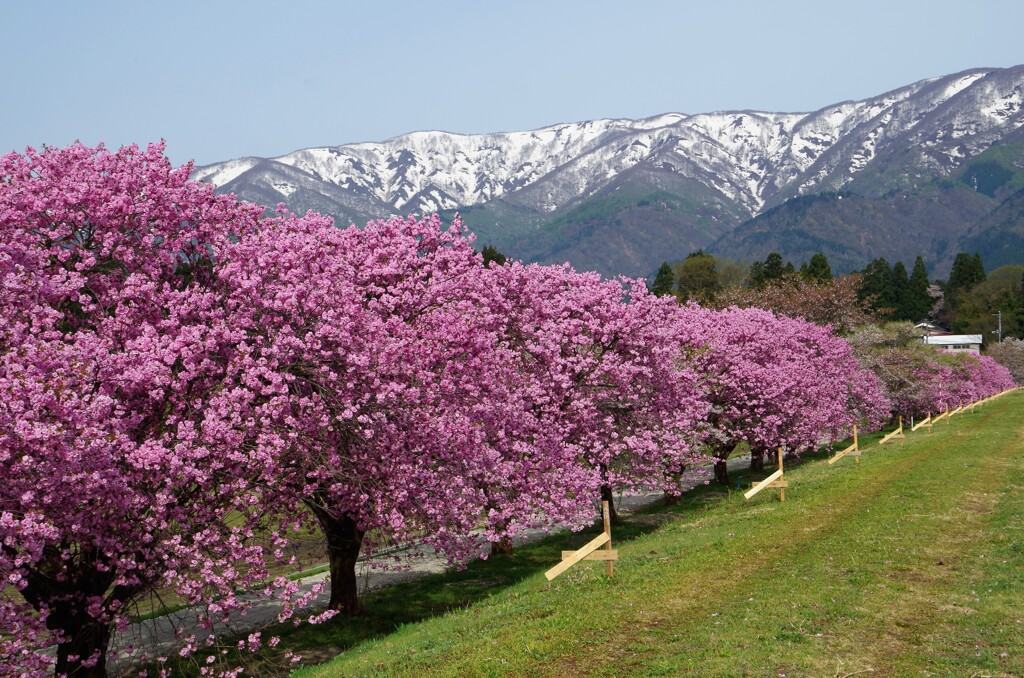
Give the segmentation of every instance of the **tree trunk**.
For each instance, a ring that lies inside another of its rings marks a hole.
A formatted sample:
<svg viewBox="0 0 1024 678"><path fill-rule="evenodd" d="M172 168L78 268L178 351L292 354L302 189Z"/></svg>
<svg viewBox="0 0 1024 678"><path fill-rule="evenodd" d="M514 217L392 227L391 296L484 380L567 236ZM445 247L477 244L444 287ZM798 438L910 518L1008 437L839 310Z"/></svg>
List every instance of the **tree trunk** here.
<svg viewBox="0 0 1024 678"><path fill-rule="evenodd" d="M751 450L751 458L750 469L753 471L762 471L764 468L764 450Z"/></svg>
<svg viewBox="0 0 1024 678"><path fill-rule="evenodd" d="M55 628L57 624L67 640L58 644L55 671L55 675L73 678L105 678L107 674L107 651L111 636L111 624L99 622L86 614L84 618L75 619L62 615L63 619L58 620L49 628ZM87 667L82 664L92 657L97 657L96 663ZM52 624L49 618L46 623Z"/></svg>
<svg viewBox="0 0 1024 678"><path fill-rule="evenodd" d="M37 610L47 607L46 626L63 640L56 647L55 675L77 678L101 678L107 676L107 652L112 632L111 621L98 619L88 612L89 599L93 597L105 597L107 607L115 601L121 603L121 607L138 597L143 591L152 586L152 582L130 586L118 585L108 591L117 574L112 567L99 568L97 563L102 561L94 556L95 550L83 548L78 561L66 564L49 561L43 568L30 570L27 577L27 585L21 592L22 597Z"/></svg>
<svg viewBox="0 0 1024 678"><path fill-rule="evenodd" d="M492 541L490 554L491 556L512 554L513 550L512 539L509 537L503 537L499 541L493 542Z"/></svg>
<svg viewBox="0 0 1024 678"><path fill-rule="evenodd" d="M330 597L329 608L340 611L343 615L352 616L360 614L361 610L358 600L358 582L356 574L356 566L365 532L359 529L353 519L347 515L336 517L318 505L307 500L306 505L312 510L325 534L330 572Z"/></svg>
<svg viewBox="0 0 1024 678"><path fill-rule="evenodd" d="M714 475L715 481L719 484L727 486L729 483L727 461L727 459L721 458L715 458L714 465Z"/></svg>
<svg viewBox="0 0 1024 678"><path fill-rule="evenodd" d="M680 501L681 493L665 492L664 497L664 503L668 506L677 505ZM677 472L672 472L672 477L677 490L681 488L683 474L687 468L683 464Z"/></svg>
<svg viewBox="0 0 1024 678"><path fill-rule="evenodd" d="M614 525L619 523L617 511L615 506L614 495L613 491L610 485L601 485L601 500L609 502L609 509L610 523Z"/></svg>

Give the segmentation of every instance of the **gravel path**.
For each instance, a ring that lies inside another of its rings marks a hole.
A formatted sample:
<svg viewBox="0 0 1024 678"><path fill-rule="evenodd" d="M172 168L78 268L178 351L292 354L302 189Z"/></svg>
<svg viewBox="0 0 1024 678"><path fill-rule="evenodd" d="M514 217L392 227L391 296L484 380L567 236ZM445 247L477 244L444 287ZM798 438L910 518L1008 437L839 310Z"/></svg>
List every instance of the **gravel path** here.
<svg viewBox="0 0 1024 678"><path fill-rule="evenodd" d="M116 659L112 659L108 667L112 674L125 673L138 664L142 655L153 657L173 653L180 644L178 638L195 634L200 640L210 632L201 629L195 609L190 608L131 625L125 632L117 635L111 644L111 650L118 650L125 653ZM361 594L398 583L445 571L451 564L432 552L410 560L408 568L403 570L373 569L373 560L363 560L359 567L359 576L362 581ZM275 622L280 609L279 603L260 598L244 615L238 615L225 624L218 624L214 631L219 637L245 635ZM638 494L622 495L616 498L616 507L622 515L626 515L653 504L664 497L660 491ZM684 484L689 489L704 484L712 479L710 465L686 474ZM734 483L740 473L749 468L749 456L729 459L729 470ZM325 581L330 576L326 572L301 579L300 584L304 592ZM517 536L513 543L520 544L537 540L549 534L541 530L528 530ZM302 610L306 614L325 609L329 598L329 590L325 589L309 608ZM392 563L395 555L393 551L385 557Z"/></svg>

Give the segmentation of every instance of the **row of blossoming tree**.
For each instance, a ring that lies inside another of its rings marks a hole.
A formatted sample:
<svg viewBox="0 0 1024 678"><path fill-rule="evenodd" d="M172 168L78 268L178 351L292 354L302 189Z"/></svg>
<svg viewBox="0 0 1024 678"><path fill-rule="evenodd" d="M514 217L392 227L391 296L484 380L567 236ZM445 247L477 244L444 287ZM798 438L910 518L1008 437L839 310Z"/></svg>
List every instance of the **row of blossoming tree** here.
<svg viewBox="0 0 1024 678"><path fill-rule="evenodd" d="M657 298L639 281L610 281L566 267L512 264L484 266L457 222L445 229L436 217L396 219L341 230L319 214L265 216L263 210L188 180L189 167L172 168L159 145L114 151L78 145L0 158L0 429L0 665L27 672L104 676L112 632L125 628L133 603L156 590L174 590L187 604L202 605L211 628L259 595L281 599L283 621L309 600L290 579L267 576L303 520L322 527L330 563L331 609L356 611L356 559L385 543L419 541L458 561L490 549L501 550L524 528L581 527L593 518L593 500L626 488L655 488L678 494L680 474L688 465L712 461L724 481L724 460L738 442L748 443L756 461L780 445L796 453L845 436L851 424L879 425L894 412L954 398L979 398L1009 386L1009 377L982 360L947 365L928 373L935 384L908 397L862 366L850 345L827 328L756 309L710 310ZM183 654L216 639L184 638Z"/></svg>

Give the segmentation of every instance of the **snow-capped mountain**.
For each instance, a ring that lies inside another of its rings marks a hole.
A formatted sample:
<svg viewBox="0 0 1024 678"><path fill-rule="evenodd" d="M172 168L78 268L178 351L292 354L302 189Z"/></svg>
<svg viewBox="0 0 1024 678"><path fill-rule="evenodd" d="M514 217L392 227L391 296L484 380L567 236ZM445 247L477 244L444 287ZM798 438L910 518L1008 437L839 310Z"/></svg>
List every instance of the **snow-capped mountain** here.
<svg viewBox="0 0 1024 678"><path fill-rule="evenodd" d="M846 189L878 195L950 175L991 145L1024 136L1024 66L1005 69L979 69L920 82L862 101L843 102L809 113L724 112L690 115L671 113L640 120L610 119L556 125L532 131L471 135L419 131L383 142L305 149L272 159L245 158L197 168L192 177L214 183L219 190L268 205L283 201L295 210L316 209L346 222L396 214L462 209L471 226L516 255L541 260L565 258L559 235L582 207L597 199L606 208L611 195L634 196L637 209L646 196L662 197L665 210L676 213L681 231L674 236L667 225L656 236L678 239L683 252L705 245L750 218L795 196ZM608 273L646 274L666 256L663 248L649 256L638 254L618 263L596 261L595 267ZM589 236L578 229L567 237L582 246ZM606 234L607 225L590 223Z"/></svg>

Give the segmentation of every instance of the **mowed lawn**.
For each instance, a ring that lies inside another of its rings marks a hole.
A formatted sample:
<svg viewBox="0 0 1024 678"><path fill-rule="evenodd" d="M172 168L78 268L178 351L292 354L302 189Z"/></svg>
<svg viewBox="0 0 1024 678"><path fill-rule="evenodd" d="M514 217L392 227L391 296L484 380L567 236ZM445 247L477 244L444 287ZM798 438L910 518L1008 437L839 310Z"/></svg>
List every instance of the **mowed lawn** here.
<svg viewBox="0 0 1024 678"><path fill-rule="evenodd" d="M557 562L559 549L582 546L592 533L564 535L510 556L472 565L468 571L400 589L410 609L425 609L440 591L457 591L461 582L478 591L445 611L437 607L370 639L331 639L329 625L318 630L323 645L352 646L327 664L297 670L301 678L374 675L610 675L789 676L911 675L1024 676L1024 391L1017 391L926 432L908 433L904 444L877 445L878 436L861 440L865 450L859 466L852 458L827 466L824 454L809 455L785 472L790 483L784 504L771 489L746 502L737 490L695 492L680 505L631 519L613 540L621 555L612 579L605 576L603 563L582 563L549 584L542 571ZM373 600L367 601L372 615L362 626L373 627ZM351 634L343 623L336 633Z"/></svg>

